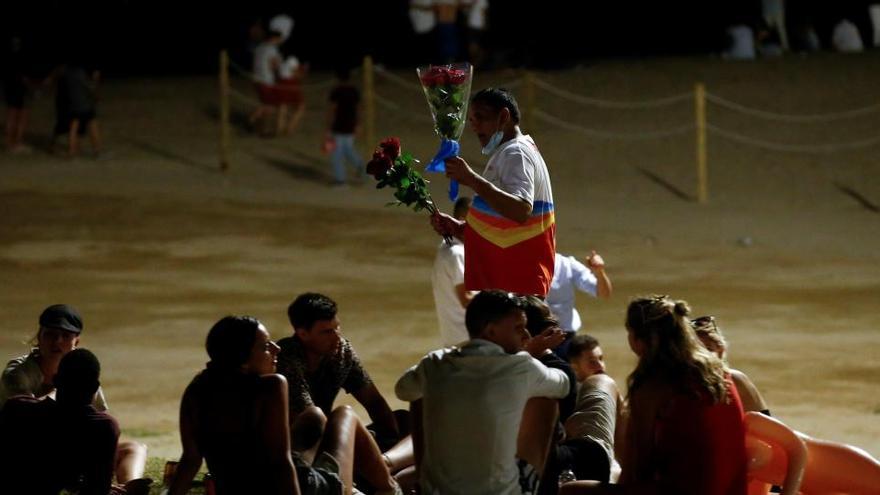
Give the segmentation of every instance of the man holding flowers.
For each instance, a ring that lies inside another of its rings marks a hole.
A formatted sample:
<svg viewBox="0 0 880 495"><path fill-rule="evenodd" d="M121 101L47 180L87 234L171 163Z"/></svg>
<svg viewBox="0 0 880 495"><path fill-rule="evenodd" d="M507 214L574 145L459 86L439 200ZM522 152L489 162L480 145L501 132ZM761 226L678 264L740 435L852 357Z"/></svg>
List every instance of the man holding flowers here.
<svg viewBox="0 0 880 495"><path fill-rule="evenodd" d="M468 120L482 147L482 152L490 157L483 174L477 174L462 157L448 158L445 162L446 176L475 191L473 204L464 222L442 213L432 215L432 225L439 234L463 239L465 248L465 285L468 290L501 289L520 294L547 295L553 276L555 245L555 220L550 177L545 163L533 139L519 130L520 112L514 96L503 88L488 88L480 91L472 97Z"/></svg>

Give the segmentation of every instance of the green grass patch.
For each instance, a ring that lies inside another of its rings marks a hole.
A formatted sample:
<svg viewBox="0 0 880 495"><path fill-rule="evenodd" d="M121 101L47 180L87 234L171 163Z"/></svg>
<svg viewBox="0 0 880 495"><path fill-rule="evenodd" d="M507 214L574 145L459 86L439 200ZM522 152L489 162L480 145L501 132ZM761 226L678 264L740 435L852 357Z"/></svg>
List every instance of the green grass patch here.
<svg viewBox="0 0 880 495"><path fill-rule="evenodd" d="M164 487L162 483L164 472L165 463L170 459L155 457L148 457L145 468L145 477L151 478L153 481L150 492L151 495L159 495ZM203 480L205 472L203 464L203 468L193 481L191 488L188 493L194 495L205 495ZM177 459L172 460L177 461Z"/></svg>

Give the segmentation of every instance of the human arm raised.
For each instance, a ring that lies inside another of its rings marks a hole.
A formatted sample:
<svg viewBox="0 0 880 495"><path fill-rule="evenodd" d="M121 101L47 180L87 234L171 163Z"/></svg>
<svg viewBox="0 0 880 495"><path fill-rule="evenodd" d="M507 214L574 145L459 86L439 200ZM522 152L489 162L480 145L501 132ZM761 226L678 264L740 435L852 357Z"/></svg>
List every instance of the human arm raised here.
<svg viewBox="0 0 880 495"><path fill-rule="evenodd" d="M532 203L518 196L505 192L475 172L462 157L453 157L446 160L445 164L447 177L457 181L461 184L471 188L481 198L497 213L517 223L523 223L527 221L533 209Z"/></svg>
<svg viewBox="0 0 880 495"><path fill-rule="evenodd" d="M563 343L566 337L565 333L558 327L554 326L546 329L536 336L529 339L524 346L524 350L537 359L541 357L547 350L553 349Z"/></svg>
<svg viewBox="0 0 880 495"><path fill-rule="evenodd" d="M586 265L592 272L595 276L596 280L596 284L597 296L603 299L607 299L611 297L613 290L612 284L605 270L605 263L603 258L594 250L592 250L590 256L586 257Z"/></svg>

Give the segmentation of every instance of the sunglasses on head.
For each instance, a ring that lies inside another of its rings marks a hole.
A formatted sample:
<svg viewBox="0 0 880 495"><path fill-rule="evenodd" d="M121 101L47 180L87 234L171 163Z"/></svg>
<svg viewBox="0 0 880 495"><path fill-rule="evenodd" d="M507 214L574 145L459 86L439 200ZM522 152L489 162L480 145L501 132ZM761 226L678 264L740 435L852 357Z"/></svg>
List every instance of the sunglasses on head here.
<svg viewBox="0 0 880 495"><path fill-rule="evenodd" d="M702 316L691 320L691 323L695 329L697 329L711 325L713 331L717 331L717 327L714 316L709 315L707 316Z"/></svg>

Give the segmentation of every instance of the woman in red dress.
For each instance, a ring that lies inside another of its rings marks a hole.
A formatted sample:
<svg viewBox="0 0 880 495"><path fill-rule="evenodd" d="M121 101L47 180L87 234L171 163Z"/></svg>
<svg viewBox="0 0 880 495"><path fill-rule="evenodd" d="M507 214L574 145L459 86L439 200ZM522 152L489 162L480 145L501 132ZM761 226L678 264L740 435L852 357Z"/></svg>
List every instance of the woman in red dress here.
<svg viewBox="0 0 880 495"><path fill-rule="evenodd" d="M743 495L747 494L745 436L742 407L728 370L719 358L701 346L687 317L690 311L686 302L672 300L667 295L633 299L627 310L626 325L630 347L640 360L628 380L629 413L621 462L622 472L619 486L589 482L574 482L563 485L559 494L614 494Z"/></svg>

